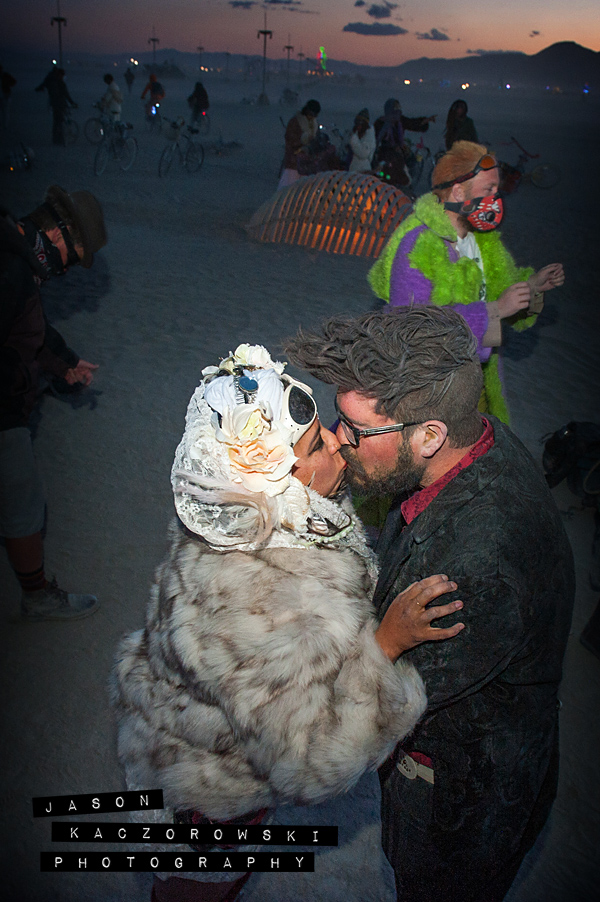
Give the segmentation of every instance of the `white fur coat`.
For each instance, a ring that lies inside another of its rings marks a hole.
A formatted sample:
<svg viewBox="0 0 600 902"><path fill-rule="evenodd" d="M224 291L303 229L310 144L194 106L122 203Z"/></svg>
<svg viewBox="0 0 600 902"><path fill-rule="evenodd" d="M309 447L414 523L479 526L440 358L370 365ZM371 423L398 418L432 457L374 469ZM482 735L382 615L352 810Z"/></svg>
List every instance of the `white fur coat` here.
<svg viewBox="0 0 600 902"><path fill-rule="evenodd" d="M316 803L350 788L366 770L375 768L388 756L395 744L413 729L427 704L422 683L412 665L391 664L374 639L375 623L369 598L373 587L362 540L339 545L299 546L290 533L290 546L272 545L251 552L219 551L178 524L173 527L170 554L159 569L149 605L146 628L125 638L120 647L112 686L119 727L119 755L125 767L129 788L162 788L168 809L196 809L220 821L283 802Z"/></svg>

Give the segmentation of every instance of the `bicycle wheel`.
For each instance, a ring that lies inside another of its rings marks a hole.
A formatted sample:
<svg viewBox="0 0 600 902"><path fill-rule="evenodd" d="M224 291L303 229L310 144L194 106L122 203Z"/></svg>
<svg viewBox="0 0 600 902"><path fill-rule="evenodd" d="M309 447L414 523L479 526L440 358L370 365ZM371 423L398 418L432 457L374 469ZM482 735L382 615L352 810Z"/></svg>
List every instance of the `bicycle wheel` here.
<svg viewBox="0 0 600 902"><path fill-rule="evenodd" d="M131 136L127 136L121 140L117 148L117 152L120 168L124 171L129 170L134 164L137 154L137 141Z"/></svg>
<svg viewBox="0 0 600 902"><path fill-rule="evenodd" d="M158 171L159 173L159 177L165 177L169 172L174 156L174 145L171 143L164 148L160 158Z"/></svg>
<svg viewBox="0 0 600 902"><path fill-rule="evenodd" d="M537 187L547 189L556 185L561 180L561 173L558 168L547 164L540 164L533 169L530 176L531 182Z"/></svg>
<svg viewBox="0 0 600 902"><path fill-rule="evenodd" d="M79 126L76 121L71 119L65 122L64 127L64 131L65 143L68 145L74 144L77 140L79 133Z"/></svg>
<svg viewBox="0 0 600 902"><path fill-rule="evenodd" d="M206 136L210 133L210 127L211 123L209 114L204 110L199 116L195 124L199 131L199 135Z"/></svg>
<svg viewBox="0 0 600 902"><path fill-rule="evenodd" d="M106 168L110 154L110 148L108 140L103 140L99 145L96 152L94 163L94 173L98 176L104 172Z"/></svg>
<svg viewBox="0 0 600 902"><path fill-rule="evenodd" d="M94 117L87 120L84 126L84 134L86 138L91 144L96 145L100 143L104 135L104 129L101 121L98 117Z"/></svg>
<svg viewBox="0 0 600 902"><path fill-rule="evenodd" d="M204 149L201 143L190 142L185 157L184 164L186 169L190 172L195 172L199 170L203 163L204 159Z"/></svg>

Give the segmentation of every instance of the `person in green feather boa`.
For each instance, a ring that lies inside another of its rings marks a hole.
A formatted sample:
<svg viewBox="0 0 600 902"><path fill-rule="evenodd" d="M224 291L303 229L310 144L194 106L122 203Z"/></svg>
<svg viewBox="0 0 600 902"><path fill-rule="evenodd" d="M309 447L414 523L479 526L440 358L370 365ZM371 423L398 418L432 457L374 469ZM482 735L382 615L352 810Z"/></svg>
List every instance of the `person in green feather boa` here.
<svg viewBox="0 0 600 902"><path fill-rule="evenodd" d="M478 352L484 374L484 389L480 404L481 411L491 413L507 424L509 415L499 371L499 350L502 339L501 323L506 322L518 331L532 326L542 308L544 292L564 284L563 264L550 264L536 272L531 268L517 267L496 230L502 219L503 207L499 193L499 172L497 160L483 145L459 140L438 162L432 176L433 191L417 199L413 212L395 231L369 273L369 282L378 297L394 306L420 304L453 307L464 316L478 341Z"/></svg>

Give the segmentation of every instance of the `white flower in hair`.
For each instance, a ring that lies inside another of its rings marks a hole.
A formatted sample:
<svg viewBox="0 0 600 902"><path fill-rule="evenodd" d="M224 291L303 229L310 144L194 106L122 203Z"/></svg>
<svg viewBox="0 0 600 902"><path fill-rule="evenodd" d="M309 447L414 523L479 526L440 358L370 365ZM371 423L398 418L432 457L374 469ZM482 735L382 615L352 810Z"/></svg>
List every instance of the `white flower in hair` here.
<svg viewBox="0 0 600 902"><path fill-rule="evenodd" d="M222 416L221 425L215 424L215 438L227 446L232 481L242 485L251 492L262 492L271 497L281 494L289 487L290 471L296 459L291 446L291 433L281 422L273 421L269 404L262 403L258 405L244 404L225 410Z"/></svg>
<svg viewBox="0 0 600 902"><path fill-rule="evenodd" d="M240 344L234 353L233 357L236 364L243 366L254 367L260 369L273 369L281 376L286 365L277 361L273 361L267 349L260 345L256 345Z"/></svg>

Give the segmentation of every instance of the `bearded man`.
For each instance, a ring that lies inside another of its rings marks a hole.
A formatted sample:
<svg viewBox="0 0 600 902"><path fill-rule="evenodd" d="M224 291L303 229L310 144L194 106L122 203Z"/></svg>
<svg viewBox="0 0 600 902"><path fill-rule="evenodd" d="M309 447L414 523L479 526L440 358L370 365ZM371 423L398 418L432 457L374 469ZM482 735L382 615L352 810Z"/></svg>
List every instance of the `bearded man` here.
<svg viewBox="0 0 600 902"><path fill-rule="evenodd" d="M536 272L531 268L518 268L496 230L503 218L503 203L498 193L500 178L498 161L483 145L459 140L437 163L432 176L433 191L416 200L414 211L395 231L369 274L370 284L378 297L394 306L425 304L454 307L466 320L477 338L479 358L483 365L484 389L480 407L508 423L509 417L498 370L498 349L502 341L501 322L506 322L519 331L532 326L543 306L543 293L565 283L562 264L550 264Z"/></svg>
<svg viewBox="0 0 600 902"><path fill-rule="evenodd" d="M428 573L444 573L460 587L462 632L450 642L425 642L400 656L416 665L426 685L428 705L421 721L381 770L383 847L395 873L399 902L443 899L447 902L498 902L503 899L525 855L547 818L556 792L558 767L558 689L574 598L574 570L571 550L558 512L540 469L510 429L492 416L482 417L477 408L483 382L476 340L463 317L448 307L416 306L366 314L354 320L334 317L313 333L300 335L286 348L290 360L323 381L337 386L338 436L351 485L363 494L395 495L377 549L381 568L373 602L381 619L397 593ZM440 626L455 625L456 615L439 619Z"/></svg>

